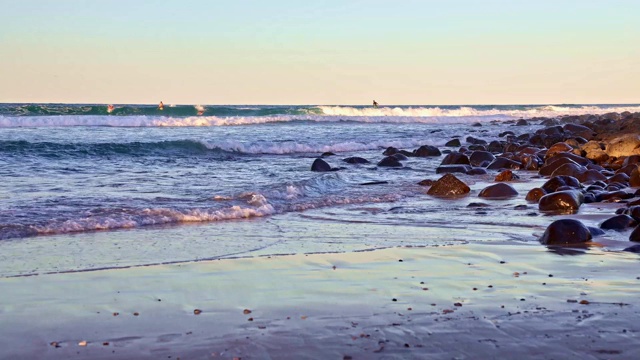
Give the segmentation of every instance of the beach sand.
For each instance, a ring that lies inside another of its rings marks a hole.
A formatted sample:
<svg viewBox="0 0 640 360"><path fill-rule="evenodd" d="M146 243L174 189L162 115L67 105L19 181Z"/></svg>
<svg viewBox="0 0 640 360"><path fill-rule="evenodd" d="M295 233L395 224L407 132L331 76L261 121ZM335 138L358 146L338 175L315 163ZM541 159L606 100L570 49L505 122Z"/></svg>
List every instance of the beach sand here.
<svg viewBox="0 0 640 360"><path fill-rule="evenodd" d="M640 277L637 254L604 251L596 247L588 250L555 252L537 244L470 244L462 245L418 247L397 247L372 251L251 257L89 271L0 278L0 359L412 359L479 359L502 358L553 359L635 359L640 353L639 313Z"/></svg>

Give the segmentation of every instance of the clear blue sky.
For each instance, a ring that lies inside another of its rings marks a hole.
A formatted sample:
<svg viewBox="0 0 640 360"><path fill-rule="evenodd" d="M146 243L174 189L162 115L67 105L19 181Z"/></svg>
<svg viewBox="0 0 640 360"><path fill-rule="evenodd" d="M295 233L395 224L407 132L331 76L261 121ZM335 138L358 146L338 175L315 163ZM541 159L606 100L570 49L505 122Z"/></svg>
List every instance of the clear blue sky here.
<svg viewBox="0 0 640 360"><path fill-rule="evenodd" d="M0 0L0 102L141 103L227 104L369 104L373 98L384 104L630 103L640 103L640 1L540 0L426 1L337 0L319 1L202 1Z"/></svg>

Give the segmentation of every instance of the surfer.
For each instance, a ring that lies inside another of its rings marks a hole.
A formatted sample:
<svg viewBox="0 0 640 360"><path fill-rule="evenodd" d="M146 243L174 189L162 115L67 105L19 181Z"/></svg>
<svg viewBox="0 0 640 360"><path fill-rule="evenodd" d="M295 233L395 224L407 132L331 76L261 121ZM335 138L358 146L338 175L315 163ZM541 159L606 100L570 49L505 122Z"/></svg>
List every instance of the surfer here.
<svg viewBox="0 0 640 360"><path fill-rule="evenodd" d="M113 112L115 108L114 107L113 105L109 104L107 107L107 112L109 113Z"/></svg>
<svg viewBox="0 0 640 360"><path fill-rule="evenodd" d="M378 104L374 99L373 101L373 106L374 108L378 108Z"/></svg>
<svg viewBox="0 0 640 360"><path fill-rule="evenodd" d="M162 101L161 100L158 106L158 110L164 110L164 105Z"/></svg>

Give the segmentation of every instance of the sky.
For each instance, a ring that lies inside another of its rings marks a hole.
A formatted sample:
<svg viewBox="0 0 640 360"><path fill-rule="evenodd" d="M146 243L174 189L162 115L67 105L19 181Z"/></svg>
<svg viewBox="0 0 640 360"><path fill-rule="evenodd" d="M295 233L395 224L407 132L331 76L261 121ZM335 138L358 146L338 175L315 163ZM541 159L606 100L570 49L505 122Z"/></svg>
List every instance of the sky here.
<svg viewBox="0 0 640 360"><path fill-rule="evenodd" d="M640 1L634 0L435 0L313 0L201 0L164 1L138 0L0 0L0 102L84 103L197 104L370 104L373 99L384 104L606 104L640 103Z"/></svg>

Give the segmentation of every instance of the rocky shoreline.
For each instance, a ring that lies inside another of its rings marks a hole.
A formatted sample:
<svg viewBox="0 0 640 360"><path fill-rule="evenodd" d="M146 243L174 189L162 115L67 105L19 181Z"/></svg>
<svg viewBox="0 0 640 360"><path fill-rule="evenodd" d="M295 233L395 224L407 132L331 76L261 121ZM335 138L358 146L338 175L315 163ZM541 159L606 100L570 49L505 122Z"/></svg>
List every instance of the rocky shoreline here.
<svg viewBox="0 0 640 360"><path fill-rule="evenodd" d="M461 197L470 192L469 186L454 174L472 175L485 175L492 171L496 172L495 183L483 189L477 196L487 199L510 199L520 195L508 182L520 178L515 171L522 171L535 177L549 179L540 187L532 188L526 195L527 202L537 205L540 212L547 214L575 214L584 203L620 203L621 207L597 228L584 226L579 220L565 219L553 221L539 240L543 244L554 246L584 246L607 230L624 231L634 228L629 237L630 243L625 251L640 252L640 236L640 190L633 189L640 186L640 113L623 112L598 115L565 116L558 118L533 118L507 122L514 127L513 131L505 131L499 134L499 140L488 141L474 136L467 136L462 143L460 135L447 142L444 151L428 144L411 151L389 147L383 153L386 157L377 163L378 167L403 168L402 161L412 157L426 157L446 155L436 170L436 174L445 174L437 180L425 179L418 184L428 187L427 194L441 198ZM312 166L312 171L337 171L345 168L334 168L319 157ZM533 132L517 133L518 126L537 125L543 127ZM351 164L369 163L367 159L351 157L342 161ZM324 157L334 154L323 154Z"/></svg>

